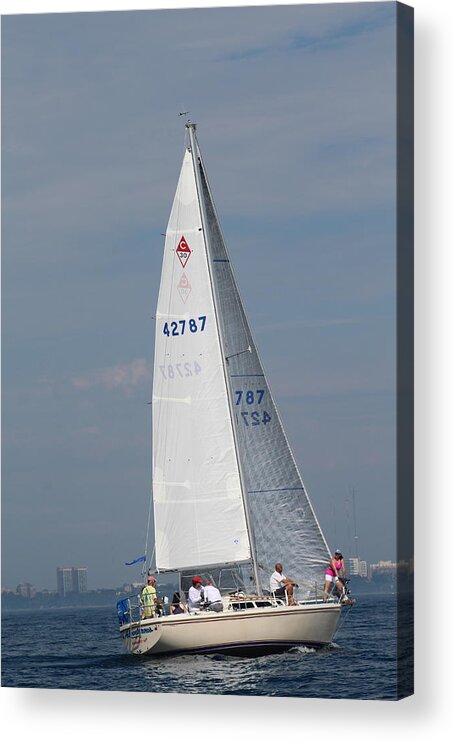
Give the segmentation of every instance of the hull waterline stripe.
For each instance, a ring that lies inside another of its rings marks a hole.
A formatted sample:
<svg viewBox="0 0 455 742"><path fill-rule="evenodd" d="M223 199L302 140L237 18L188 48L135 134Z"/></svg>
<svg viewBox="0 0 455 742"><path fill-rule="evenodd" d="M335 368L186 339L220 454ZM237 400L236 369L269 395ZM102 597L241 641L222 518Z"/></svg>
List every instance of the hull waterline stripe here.
<svg viewBox="0 0 455 742"><path fill-rule="evenodd" d="M240 643L229 643L218 645L213 645L197 647L189 649L173 650L154 653L158 656L177 654L192 654L202 652L214 652L229 649L243 649L259 647L289 647L300 646L321 647L329 645L332 642L288 641L270 640L272 641L264 641ZM137 655L143 656L154 652L150 650Z"/></svg>

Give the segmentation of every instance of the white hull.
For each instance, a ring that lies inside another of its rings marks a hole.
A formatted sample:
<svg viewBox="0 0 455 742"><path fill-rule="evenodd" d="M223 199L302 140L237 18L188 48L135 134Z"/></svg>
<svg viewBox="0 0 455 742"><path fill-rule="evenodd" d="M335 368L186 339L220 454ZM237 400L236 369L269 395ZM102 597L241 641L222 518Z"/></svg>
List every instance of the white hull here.
<svg viewBox="0 0 455 742"><path fill-rule="evenodd" d="M219 652L237 654L265 653L297 645L322 646L329 644L332 640L338 624L341 608L340 604L315 604L307 605L255 608L239 611L230 610L222 613L202 612L194 615L184 614L148 619L122 626L120 630L127 650L134 654L157 655L179 653Z"/></svg>

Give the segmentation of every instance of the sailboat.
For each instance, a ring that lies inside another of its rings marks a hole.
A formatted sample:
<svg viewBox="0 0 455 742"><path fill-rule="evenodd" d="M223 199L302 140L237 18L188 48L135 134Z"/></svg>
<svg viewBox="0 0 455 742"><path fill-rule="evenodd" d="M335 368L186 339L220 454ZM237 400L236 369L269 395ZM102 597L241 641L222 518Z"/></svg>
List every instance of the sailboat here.
<svg viewBox="0 0 455 742"><path fill-rule="evenodd" d="M153 417L152 494L155 543L154 570L159 576L177 573L182 596L195 575L203 575L219 586L224 610L216 613L205 610L145 618L139 600L128 599L118 602L120 633L127 650L135 654L161 655L186 652L219 652L237 654L262 654L300 645L321 646L331 643L339 622L342 605L338 599L322 600L322 587L330 553L293 456L250 329L216 211L196 133L196 124L187 120L183 162L166 233L156 319L152 413ZM298 583L294 604L270 591L269 577L279 561Z"/></svg>

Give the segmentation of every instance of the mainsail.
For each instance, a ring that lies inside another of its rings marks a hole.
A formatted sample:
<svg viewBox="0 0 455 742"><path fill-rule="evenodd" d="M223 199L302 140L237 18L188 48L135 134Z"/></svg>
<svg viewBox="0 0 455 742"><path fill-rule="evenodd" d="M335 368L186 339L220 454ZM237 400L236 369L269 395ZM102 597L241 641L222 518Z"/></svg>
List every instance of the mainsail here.
<svg viewBox="0 0 455 742"><path fill-rule="evenodd" d="M195 124L187 124L190 138L167 231L157 318L153 399L154 431L153 481L157 568L172 569L254 560L256 576L265 588L277 561L308 590L321 580L330 553L292 455L249 327L222 234L195 133Z"/></svg>

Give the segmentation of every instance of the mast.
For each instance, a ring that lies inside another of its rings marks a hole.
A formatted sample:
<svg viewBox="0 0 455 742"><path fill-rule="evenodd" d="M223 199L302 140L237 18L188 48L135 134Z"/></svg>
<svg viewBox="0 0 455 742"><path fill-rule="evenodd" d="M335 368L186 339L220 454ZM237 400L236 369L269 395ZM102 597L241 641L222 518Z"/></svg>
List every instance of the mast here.
<svg viewBox="0 0 455 742"><path fill-rule="evenodd" d="M211 253L210 244L210 234L203 193L200 171L202 164L202 159L196 137L196 124L188 121L185 125L188 131L195 178L202 223L204 240L206 248L206 255L211 285L211 289L214 302L217 331L222 354L225 387L227 391L231 423L233 434L235 451L239 474L247 530L250 546L253 571L257 594L262 596L262 589L257 558L252 522L246 494L247 490L241 459L239 455L239 443L237 430L234 421L234 405L231 387L228 381L227 361L221 341L219 316L220 312L218 294L214 286L213 269L210 257Z"/></svg>
<svg viewBox="0 0 455 742"><path fill-rule="evenodd" d="M356 502L355 498L356 494L354 487L352 491L353 509L354 531L354 541L355 555L357 559L357 562L359 562L358 539L357 533L356 514Z"/></svg>

